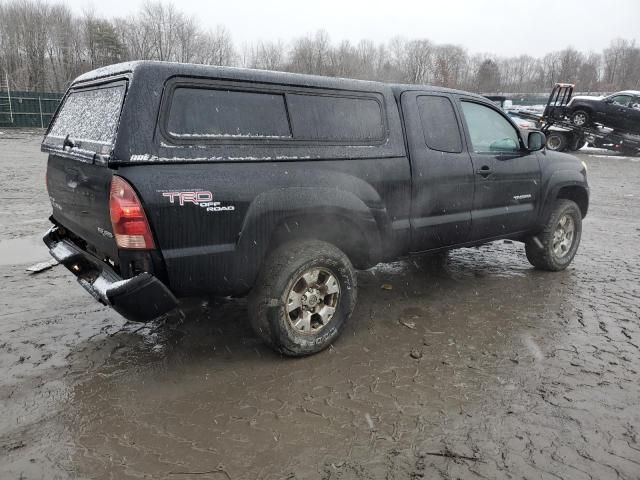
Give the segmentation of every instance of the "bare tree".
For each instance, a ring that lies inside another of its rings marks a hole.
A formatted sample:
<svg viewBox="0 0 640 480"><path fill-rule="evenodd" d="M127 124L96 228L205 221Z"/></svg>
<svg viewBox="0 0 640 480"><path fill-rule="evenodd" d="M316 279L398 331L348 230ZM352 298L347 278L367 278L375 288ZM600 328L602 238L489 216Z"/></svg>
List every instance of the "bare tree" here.
<svg viewBox="0 0 640 480"><path fill-rule="evenodd" d="M454 45L441 45L434 48L433 73L433 80L434 84L447 87L456 87L461 84L462 74L467 65L467 53L462 47Z"/></svg>
<svg viewBox="0 0 640 480"><path fill-rule="evenodd" d="M421 40L413 40L406 43L405 47L400 59L400 67L404 81L408 83L428 83L431 79L431 74L433 67L433 44L428 40L425 39Z"/></svg>
<svg viewBox="0 0 640 480"><path fill-rule="evenodd" d="M178 43L178 32L184 20L182 14L178 13L173 4L147 1L143 4L140 21L144 28L147 29L151 36L151 42L154 59L162 61L169 61L174 59L174 53Z"/></svg>
<svg viewBox="0 0 640 480"><path fill-rule="evenodd" d="M199 48L201 53L199 54L198 63L202 63L214 65L232 65L236 56L230 32L223 26L219 25L216 29L202 35Z"/></svg>
<svg viewBox="0 0 640 480"><path fill-rule="evenodd" d="M251 67L254 68L270 70L281 70L284 68L285 56L285 47L283 41L269 42L259 41L252 51Z"/></svg>
<svg viewBox="0 0 640 480"><path fill-rule="evenodd" d="M286 44L282 41L260 41L236 50L231 33L223 24L206 31L194 17L187 16L173 4L155 0L148 0L135 15L125 18L102 18L89 11L78 17L59 0L0 0L0 69L10 75L12 87L26 90L41 89L62 90L79 74L93 68L120 61L144 59L200 63L218 65L241 65L246 67L409 83L427 83L476 91L499 91L521 93L547 91L554 82L574 82L581 91L612 91L629 88L640 89L640 50L634 40L616 39L601 53L583 53L571 47L536 58L526 55L503 58L486 54L469 55L464 48L454 45L437 45L426 39L407 39L396 37L384 44L365 39L355 44L346 40L332 43L327 32L321 30Z"/></svg>

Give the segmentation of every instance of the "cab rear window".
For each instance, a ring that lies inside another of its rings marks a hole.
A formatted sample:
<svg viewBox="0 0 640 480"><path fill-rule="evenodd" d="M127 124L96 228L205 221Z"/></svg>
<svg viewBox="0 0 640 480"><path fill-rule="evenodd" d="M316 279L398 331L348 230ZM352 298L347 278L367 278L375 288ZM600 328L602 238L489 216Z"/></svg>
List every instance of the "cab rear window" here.
<svg viewBox="0 0 640 480"><path fill-rule="evenodd" d="M111 145L114 141L126 88L125 83L118 83L96 88L71 91L65 100L47 135L44 143L57 144L68 135L70 140L76 143L92 143L104 145Z"/></svg>

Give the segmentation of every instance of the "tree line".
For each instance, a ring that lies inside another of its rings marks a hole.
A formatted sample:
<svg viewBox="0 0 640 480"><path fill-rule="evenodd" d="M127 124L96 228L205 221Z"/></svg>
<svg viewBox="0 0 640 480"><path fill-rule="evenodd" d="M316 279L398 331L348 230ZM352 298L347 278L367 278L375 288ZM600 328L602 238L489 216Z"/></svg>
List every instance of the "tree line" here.
<svg viewBox="0 0 640 480"><path fill-rule="evenodd" d="M617 39L600 52L581 52L571 47L538 58L528 55L502 57L490 54L470 54L462 45L436 44L427 39L408 39L397 37L383 44L369 40L332 42L327 33L321 30L307 36L287 41L265 40L250 44L235 45L230 30L221 25L205 29L194 17L186 15L170 3L151 1L144 3L136 14L126 18L100 18L90 11L77 16L64 3L46 3L40 0L9 0L0 4L0 74L7 74L14 90L63 91L76 76L94 68L123 61L144 59L235 66L395 82L429 84L481 92L531 93L548 91L555 81L576 83L579 91L606 92L624 89L640 89L640 48L636 47L635 40Z"/></svg>

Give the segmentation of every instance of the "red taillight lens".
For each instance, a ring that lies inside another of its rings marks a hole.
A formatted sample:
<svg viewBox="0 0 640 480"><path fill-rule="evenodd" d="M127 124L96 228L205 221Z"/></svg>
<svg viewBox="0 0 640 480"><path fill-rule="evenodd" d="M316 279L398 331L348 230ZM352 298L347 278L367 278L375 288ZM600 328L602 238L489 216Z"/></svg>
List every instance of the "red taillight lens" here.
<svg viewBox="0 0 640 480"><path fill-rule="evenodd" d="M153 237L143 208L133 188L122 178L114 175L111 182L110 199L110 213L113 230L118 247L126 249L154 249L154 244Z"/></svg>

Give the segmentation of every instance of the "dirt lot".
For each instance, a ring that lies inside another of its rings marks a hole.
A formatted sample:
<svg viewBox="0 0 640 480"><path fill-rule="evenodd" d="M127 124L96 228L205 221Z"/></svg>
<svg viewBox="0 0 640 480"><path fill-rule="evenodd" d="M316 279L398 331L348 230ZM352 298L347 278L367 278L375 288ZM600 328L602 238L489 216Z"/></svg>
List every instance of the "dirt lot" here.
<svg viewBox="0 0 640 480"><path fill-rule="evenodd" d="M115 313L98 305L61 266L33 276L24 271L29 264L49 258L38 238L46 228L49 207L43 183L45 163L37 135L4 131L0 136L0 276L0 478L75 478L348 479L477 478L640 479L640 160L595 152L580 155L588 165L593 199L578 257L567 271L553 274L532 270L519 243L502 243L453 252L444 265L415 259L386 265L359 274L361 289L358 307L349 327L333 347L311 358L292 360L270 353L250 332L242 300L189 304L185 323L156 325L127 324Z"/></svg>

